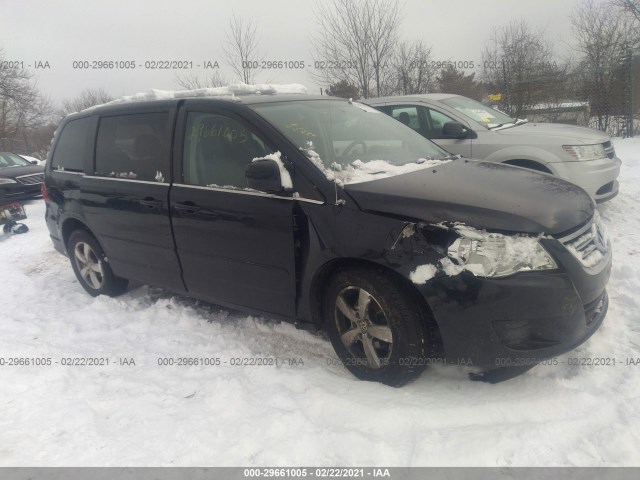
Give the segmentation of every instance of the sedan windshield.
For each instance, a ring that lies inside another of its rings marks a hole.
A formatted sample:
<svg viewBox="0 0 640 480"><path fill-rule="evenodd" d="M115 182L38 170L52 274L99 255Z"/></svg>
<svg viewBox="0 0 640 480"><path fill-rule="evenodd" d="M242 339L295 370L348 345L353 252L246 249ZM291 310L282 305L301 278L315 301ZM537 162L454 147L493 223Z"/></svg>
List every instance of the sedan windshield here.
<svg viewBox="0 0 640 480"><path fill-rule="evenodd" d="M0 152L0 168L10 167L15 166L24 166L31 165L29 162L15 154L3 152Z"/></svg>
<svg viewBox="0 0 640 480"><path fill-rule="evenodd" d="M250 106L276 127L300 148L308 152L313 151L321 160L325 168L343 168L355 164L360 165L373 161L382 161L393 166L399 166L431 160L451 158L450 154L406 126L386 115L368 106L354 102L327 99L261 103Z"/></svg>
<svg viewBox="0 0 640 480"><path fill-rule="evenodd" d="M509 116L492 108L488 107L477 101L463 96L456 96L441 100L440 102L456 110L465 116L483 125L488 128L506 124L514 123L517 121Z"/></svg>

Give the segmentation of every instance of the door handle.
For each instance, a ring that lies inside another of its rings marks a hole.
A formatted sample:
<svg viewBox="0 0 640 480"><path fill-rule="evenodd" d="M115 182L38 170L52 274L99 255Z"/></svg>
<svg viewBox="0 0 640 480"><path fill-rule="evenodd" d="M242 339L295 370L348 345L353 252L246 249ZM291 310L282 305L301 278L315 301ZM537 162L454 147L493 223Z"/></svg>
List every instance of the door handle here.
<svg viewBox="0 0 640 480"><path fill-rule="evenodd" d="M190 201L186 201L184 202L175 204L174 207L175 210L184 212L189 214L193 214L201 210L201 207L197 206L194 202Z"/></svg>
<svg viewBox="0 0 640 480"><path fill-rule="evenodd" d="M137 204L138 203L149 208L160 208L164 205L162 201L154 199L155 198L149 197L144 197L146 198L137 200Z"/></svg>

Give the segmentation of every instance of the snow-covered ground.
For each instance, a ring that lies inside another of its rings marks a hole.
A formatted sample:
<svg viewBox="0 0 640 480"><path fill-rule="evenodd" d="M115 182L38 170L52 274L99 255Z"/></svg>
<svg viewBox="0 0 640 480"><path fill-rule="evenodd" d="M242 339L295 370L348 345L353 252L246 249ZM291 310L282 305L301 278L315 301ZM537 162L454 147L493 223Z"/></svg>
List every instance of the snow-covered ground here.
<svg viewBox="0 0 640 480"><path fill-rule="evenodd" d="M599 466L640 465L640 365L626 365L626 359L640 356L640 139L615 141L616 148L623 161L620 196L599 209L615 243L614 267L609 287L611 306L603 327L588 342L553 366L539 366L515 379L495 385L467 381L463 367L439 366L427 370L418 381L400 389L358 381L338 365L330 344L321 337L279 324L174 296L154 288L139 285L120 298L92 298L78 285L66 258L53 251L43 219L44 206L39 200L27 204L29 234L0 238L0 357L6 364L0 367L0 466L297 465L462 465L504 466L561 465ZM220 366L158 366L159 357L220 358ZM569 357L615 357L617 366L574 366L567 363ZM62 366L64 357L107 357L109 366ZM230 366L233 358L279 358L279 366ZM51 366L7 366L11 357L52 358ZM118 359L134 359L135 365L118 365Z"/></svg>

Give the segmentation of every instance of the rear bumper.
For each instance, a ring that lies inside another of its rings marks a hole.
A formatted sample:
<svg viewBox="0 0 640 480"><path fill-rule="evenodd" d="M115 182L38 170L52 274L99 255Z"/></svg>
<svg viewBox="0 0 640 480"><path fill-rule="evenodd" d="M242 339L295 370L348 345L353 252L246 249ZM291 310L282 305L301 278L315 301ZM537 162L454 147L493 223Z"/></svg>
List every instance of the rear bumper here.
<svg viewBox="0 0 640 480"><path fill-rule="evenodd" d="M547 165L552 169L554 174L567 180L583 188L598 204L609 200L613 198L618 194L619 186L617 180L622 162L618 157L586 161L575 161L551 163Z"/></svg>
<svg viewBox="0 0 640 480"><path fill-rule="evenodd" d="M41 190L41 185L40 183L33 185L24 185L19 183L17 184L3 185L0 189L0 203L5 202L26 200L38 197L42 195Z"/></svg>

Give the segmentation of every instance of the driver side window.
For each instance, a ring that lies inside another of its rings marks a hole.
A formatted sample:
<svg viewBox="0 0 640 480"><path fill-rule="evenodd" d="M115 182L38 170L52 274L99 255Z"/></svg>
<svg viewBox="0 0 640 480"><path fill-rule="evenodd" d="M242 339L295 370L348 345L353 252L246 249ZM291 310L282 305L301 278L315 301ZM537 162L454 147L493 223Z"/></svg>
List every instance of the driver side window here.
<svg viewBox="0 0 640 480"><path fill-rule="evenodd" d="M426 108L427 116L429 127L427 138L432 139L445 139L450 137L443 135L443 127L445 123L452 122L457 122L456 120L436 110L430 108Z"/></svg>
<svg viewBox="0 0 640 480"><path fill-rule="evenodd" d="M201 186L236 188L242 189L247 188L245 177L245 168L255 158L260 158L274 152L271 148L257 135L243 124L235 119L225 115L209 113L189 112L187 118L183 155L183 180L185 184Z"/></svg>

